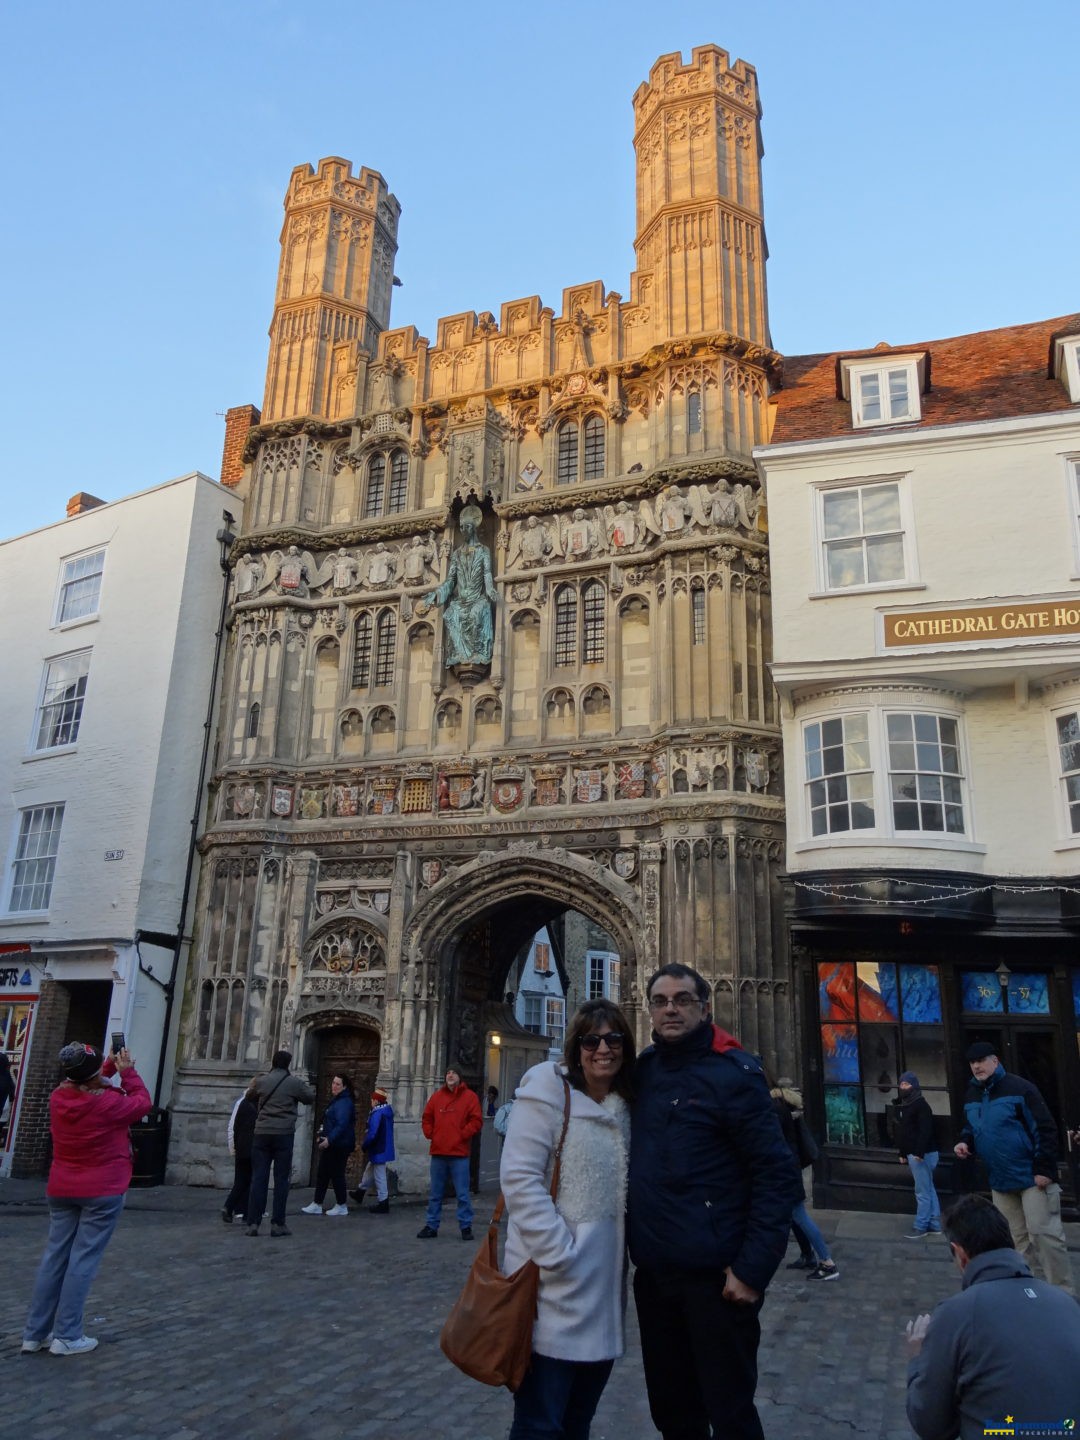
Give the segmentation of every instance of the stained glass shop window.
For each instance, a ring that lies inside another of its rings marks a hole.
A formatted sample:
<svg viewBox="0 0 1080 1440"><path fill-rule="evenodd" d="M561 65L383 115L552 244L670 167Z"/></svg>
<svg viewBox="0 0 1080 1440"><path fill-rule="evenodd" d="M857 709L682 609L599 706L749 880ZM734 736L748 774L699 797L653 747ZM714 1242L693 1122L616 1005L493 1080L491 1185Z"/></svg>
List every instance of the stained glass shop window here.
<svg viewBox="0 0 1080 1440"><path fill-rule="evenodd" d="M969 972L961 975L961 1004L964 1011L974 1013L1004 1013L1004 1001L1003 992L996 973L992 972Z"/></svg>
<svg viewBox="0 0 1080 1440"><path fill-rule="evenodd" d="M905 1069L916 1068L935 1113L948 1113L939 973L937 967L898 963L890 959L870 959L818 962L818 989L821 1047L828 1144L891 1147L891 1114L899 1074Z"/></svg>
<svg viewBox="0 0 1080 1440"><path fill-rule="evenodd" d="M1009 1014L1030 1014L1049 1015L1050 1009L1047 975L1043 973L1026 974L1014 972L1009 979L1007 1001Z"/></svg>
<svg viewBox="0 0 1080 1440"><path fill-rule="evenodd" d="M853 1146L865 1146L865 1134L860 1091L857 1087L825 1085L826 1143Z"/></svg>

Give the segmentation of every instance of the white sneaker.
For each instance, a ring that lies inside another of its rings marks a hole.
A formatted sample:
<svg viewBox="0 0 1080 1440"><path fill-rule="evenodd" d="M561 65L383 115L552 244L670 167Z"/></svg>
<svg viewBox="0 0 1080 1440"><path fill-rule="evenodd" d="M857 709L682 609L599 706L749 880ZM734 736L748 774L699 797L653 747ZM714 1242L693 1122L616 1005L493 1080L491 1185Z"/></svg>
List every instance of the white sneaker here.
<svg viewBox="0 0 1080 1440"><path fill-rule="evenodd" d="M85 1353L95 1350L99 1343L97 1339L84 1335L76 1339L68 1340L53 1338L49 1350L52 1355L67 1355Z"/></svg>
<svg viewBox="0 0 1080 1440"><path fill-rule="evenodd" d="M328 1218L347 1216L349 1212L347 1205L337 1204L325 1213Z"/></svg>
<svg viewBox="0 0 1080 1440"><path fill-rule="evenodd" d="M23 1340L21 1347L21 1353L25 1354L36 1353L40 1351L49 1349L51 1341L51 1337L41 1340Z"/></svg>
<svg viewBox="0 0 1080 1440"><path fill-rule="evenodd" d="M312 1202L301 1209L301 1213L309 1215L321 1215L324 1213L321 1205Z"/></svg>

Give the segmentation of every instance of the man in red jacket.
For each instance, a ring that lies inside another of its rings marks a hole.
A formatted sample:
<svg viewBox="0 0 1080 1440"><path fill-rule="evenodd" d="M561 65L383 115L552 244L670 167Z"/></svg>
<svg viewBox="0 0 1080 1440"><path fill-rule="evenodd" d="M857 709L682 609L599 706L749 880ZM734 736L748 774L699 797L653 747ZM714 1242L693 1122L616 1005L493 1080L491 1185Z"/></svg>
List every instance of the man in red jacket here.
<svg viewBox="0 0 1080 1440"><path fill-rule="evenodd" d="M482 1129L483 1120L478 1096L464 1084L458 1071L451 1067L446 1072L444 1085L427 1101L422 1118L423 1133L430 1141L430 1191L425 1224L416 1238L437 1238L447 1178L451 1180L457 1200L457 1218L463 1240L471 1240L473 1212L469 1192L469 1159L472 1137Z"/></svg>

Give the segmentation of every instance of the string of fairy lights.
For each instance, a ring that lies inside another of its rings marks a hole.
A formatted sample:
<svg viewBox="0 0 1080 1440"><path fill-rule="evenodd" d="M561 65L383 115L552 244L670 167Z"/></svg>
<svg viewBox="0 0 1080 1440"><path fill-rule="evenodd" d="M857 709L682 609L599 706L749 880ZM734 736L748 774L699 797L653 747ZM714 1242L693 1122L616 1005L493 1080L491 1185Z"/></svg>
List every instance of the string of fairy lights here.
<svg viewBox="0 0 1080 1440"><path fill-rule="evenodd" d="M856 901L860 904L890 909L922 907L939 904L944 900L967 898L992 892L1029 895L1044 893L1080 895L1080 886L1061 883L1021 884L1012 885L1000 882L978 885L955 885L941 882L921 881L905 882L935 892L925 896L910 898L892 895L883 899L865 893L868 886L896 882L896 877L878 876L850 882L833 882L825 884L792 878L793 887L838 901Z"/></svg>

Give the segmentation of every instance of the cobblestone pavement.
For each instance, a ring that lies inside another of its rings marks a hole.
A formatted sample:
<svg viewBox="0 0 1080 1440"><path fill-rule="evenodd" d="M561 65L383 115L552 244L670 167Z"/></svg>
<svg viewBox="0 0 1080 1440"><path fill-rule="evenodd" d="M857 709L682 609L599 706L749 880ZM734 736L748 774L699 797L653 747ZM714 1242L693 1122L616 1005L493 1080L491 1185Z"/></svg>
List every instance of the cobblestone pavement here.
<svg viewBox="0 0 1080 1440"><path fill-rule="evenodd" d="M424 1211L415 1204L396 1204L387 1218L358 1212L336 1221L297 1214L312 1192L297 1188L290 1197L290 1239L271 1240L267 1222L256 1240L219 1220L222 1192L176 1186L133 1191L91 1293L85 1326L102 1344L85 1357L20 1356L21 1324L48 1223L41 1182L0 1182L0 1247L5 1269L0 1305L0 1435L40 1440L103 1436L142 1440L504 1440L512 1413L509 1394L475 1384L451 1367L438 1350L437 1334L477 1248L459 1239L451 1208L437 1242L415 1239ZM902 1331L905 1320L953 1292L957 1282L943 1240L904 1241L905 1217L826 1211L817 1214L842 1272L835 1284L807 1283L801 1272L780 1270L764 1309L758 1402L768 1440L910 1439L903 1406L906 1368ZM629 1351L614 1371L593 1427L594 1440L652 1438L631 1304ZM488 1213L490 1197L481 1198L477 1215ZM1077 1249L1080 1231L1070 1225L1072 1245Z"/></svg>

